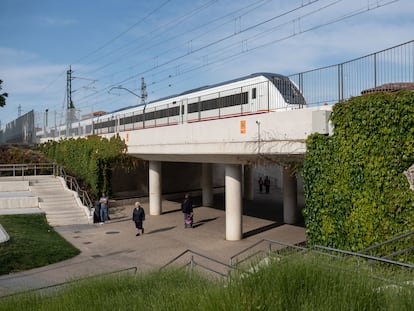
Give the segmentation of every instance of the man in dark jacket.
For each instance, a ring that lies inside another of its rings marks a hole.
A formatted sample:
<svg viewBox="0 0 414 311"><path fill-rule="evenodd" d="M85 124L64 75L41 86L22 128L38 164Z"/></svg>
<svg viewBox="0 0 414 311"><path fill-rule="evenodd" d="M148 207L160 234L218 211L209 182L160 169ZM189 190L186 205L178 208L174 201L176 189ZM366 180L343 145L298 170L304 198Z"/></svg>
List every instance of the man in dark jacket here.
<svg viewBox="0 0 414 311"><path fill-rule="evenodd" d="M145 219L145 212L141 205L140 206L140 202L137 202L136 201L134 211L133 209L132 219L135 223L135 226L138 231L136 235L137 236L141 235L139 234L144 234L143 222Z"/></svg>

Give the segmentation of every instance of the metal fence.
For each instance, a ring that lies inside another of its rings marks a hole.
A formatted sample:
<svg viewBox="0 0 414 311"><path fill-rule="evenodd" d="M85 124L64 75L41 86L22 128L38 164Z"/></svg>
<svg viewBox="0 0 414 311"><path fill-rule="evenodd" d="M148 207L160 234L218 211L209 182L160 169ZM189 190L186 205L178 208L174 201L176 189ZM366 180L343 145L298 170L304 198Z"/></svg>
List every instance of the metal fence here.
<svg viewBox="0 0 414 311"><path fill-rule="evenodd" d="M359 96L365 90L377 88L385 84L392 83L408 86L408 83L414 83L414 40L403 44L343 63L296 74L289 76L290 79L297 84L305 98L308 105L313 106L327 104L333 104L340 101L348 99L353 96Z"/></svg>
<svg viewBox="0 0 414 311"><path fill-rule="evenodd" d="M11 144L28 144L28 145L36 143L35 126L35 114L33 110L24 115L19 117L6 125L6 127L2 130L0 130L0 144L6 143Z"/></svg>

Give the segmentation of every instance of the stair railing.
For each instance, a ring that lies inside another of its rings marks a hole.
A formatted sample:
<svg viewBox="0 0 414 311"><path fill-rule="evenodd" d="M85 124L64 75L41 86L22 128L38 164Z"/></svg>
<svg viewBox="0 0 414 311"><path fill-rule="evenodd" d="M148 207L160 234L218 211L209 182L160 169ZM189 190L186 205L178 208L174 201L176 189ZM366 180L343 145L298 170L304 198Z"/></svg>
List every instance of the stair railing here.
<svg viewBox="0 0 414 311"><path fill-rule="evenodd" d="M80 199L83 205L87 207L91 216L93 213L94 204L92 202L87 191L86 191L80 187L75 177L66 174L63 167L59 166L57 170L57 175L61 176L64 179L67 186L70 190L77 192Z"/></svg>

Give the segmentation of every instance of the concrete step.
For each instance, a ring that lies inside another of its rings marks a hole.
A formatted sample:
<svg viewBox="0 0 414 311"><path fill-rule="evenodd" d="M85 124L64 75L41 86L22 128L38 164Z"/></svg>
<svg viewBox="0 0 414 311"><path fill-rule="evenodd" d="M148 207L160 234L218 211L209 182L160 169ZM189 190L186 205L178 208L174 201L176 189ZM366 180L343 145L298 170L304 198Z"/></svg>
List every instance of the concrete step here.
<svg viewBox="0 0 414 311"><path fill-rule="evenodd" d="M59 217L53 218L55 217L50 217L46 216L48 221L50 225L54 227L61 226L65 226L81 224L89 224L89 222L82 218L75 217L69 218L71 217L61 218L63 217Z"/></svg>
<svg viewBox="0 0 414 311"><path fill-rule="evenodd" d="M93 223L93 216L89 216L89 213L86 208L80 205L75 192L68 190L62 179L50 175L48 176L29 176L25 177L25 180L29 181L29 191L31 195L30 197L36 199L35 205L36 209L46 214L46 217L50 225L55 226L62 226L80 224L89 224ZM21 179L9 179L12 181ZM15 198L21 201L21 198ZM15 203L14 206L18 206Z"/></svg>
<svg viewBox="0 0 414 311"><path fill-rule="evenodd" d="M66 211L58 212L54 211L56 212L46 212L47 218L58 218L63 219L74 218L83 219L85 218L85 214L82 212L74 212Z"/></svg>
<svg viewBox="0 0 414 311"><path fill-rule="evenodd" d="M76 203L76 202L73 196L72 197L56 198L47 198L41 197L41 199L39 199L39 202L44 203L42 204L51 206L49 205L59 206L71 203L72 202Z"/></svg>
<svg viewBox="0 0 414 311"><path fill-rule="evenodd" d="M78 211L83 211L80 207L72 203L71 205L61 206L45 206L41 204L39 204L39 207L46 212L63 211L75 211L80 210Z"/></svg>
<svg viewBox="0 0 414 311"><path fill-rule="evenodd" d="M54 226L58 226L78 224L87 224L93 222L93 217L89 217L85 211L84 207L78 205L78 200L76 200L74 192L67 189L59 179L52 176L48 178L42 178L30 181L30 190L35 193L39 198L39 206L46 214L47 219L50 225Z"/></svg>

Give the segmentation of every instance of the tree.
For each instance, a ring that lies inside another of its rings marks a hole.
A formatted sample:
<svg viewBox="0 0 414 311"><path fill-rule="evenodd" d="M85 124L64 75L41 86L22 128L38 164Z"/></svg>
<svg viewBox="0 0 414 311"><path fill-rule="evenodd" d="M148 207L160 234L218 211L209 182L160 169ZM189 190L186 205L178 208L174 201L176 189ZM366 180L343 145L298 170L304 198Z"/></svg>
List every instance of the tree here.
<svg viewBox="0 0 414 311"><path fill-rule="evenodd" d="M2 107L6 105L6 97L8 97L8 93L2 93L4 94L0 94L0 107ZM1 85L3 81L1 79L0 82L0 91L2 90L2 86Z"/></svg>

